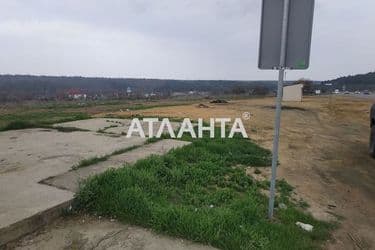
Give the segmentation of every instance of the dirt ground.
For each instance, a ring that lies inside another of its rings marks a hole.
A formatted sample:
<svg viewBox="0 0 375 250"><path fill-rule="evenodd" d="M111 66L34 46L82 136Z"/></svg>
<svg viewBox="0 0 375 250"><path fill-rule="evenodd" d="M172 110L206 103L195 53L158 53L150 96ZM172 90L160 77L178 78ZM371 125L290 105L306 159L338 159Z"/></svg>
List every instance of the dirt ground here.
<svg viewBox="0 0 375 250"><path fill-rule="evenodd" d="M368 153L369 125L369 110L371 105L375 100L346 97L333 96L329 97L313 97L305 98L302 103L289 102L284 104L280 144L280 165L278 169L278 178L284 178L291 184L296 187L296 193L310 205L309 211L317 218L328 220L334 219L340 221L340 227L334 232L333 239L326 243L326 249L375 249L375 160L369 157ZM271 149L272 145L274 117L274 98L256 99L231 101L227 104L212 104L205 102L182 106L155 108L136 112L147 117L155 116L180 118L187 117L194 119L216 117L242 117L248 134L254 141L267 148ZM128 116L127 112L118 112L117 115ZM247 116L244 112L250 112L250 120Z"/></svg>
<svg viewBox="0 0 375 250"><path fill-rule="evenodd" d="M44 230L36 232L25 237L14 246L8 246L9 249L27 250L74 249L94 249L131 250L135 249L154 250L215 250L212 247L194 243L186 240L170 237L163 235L159 235L149 230L140 227L123 224L113 219L102 218L89 216L71 216L66 218L62 218L56 221Z"/></svg>

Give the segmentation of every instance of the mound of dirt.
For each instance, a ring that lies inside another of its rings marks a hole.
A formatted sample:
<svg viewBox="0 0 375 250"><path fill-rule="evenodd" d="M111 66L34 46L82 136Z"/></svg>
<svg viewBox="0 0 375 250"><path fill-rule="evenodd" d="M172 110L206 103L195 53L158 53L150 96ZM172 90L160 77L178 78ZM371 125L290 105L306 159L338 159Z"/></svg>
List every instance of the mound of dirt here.
<svg viewBox="0 0 375 250"><path fill-rule="evenodd" d="M216 99L211 101L210 102L210 103L219 104L225 104L229 102L223 99Z"/></svg>
<svg viewBox="0 0 375 250"><path fill-rule="evenodd" d="M307 109L301 107L287 106L282 106L282 110L294 110L303 111L307 111ZM263 106L263 108L271 109L275 109L275 106L270 105L268 106Z"/></svg>
<svg viewBox="0 0 375 250"><path fill-rule="evenodd" d="M199 108L208 108L210 107L204 104L200 103L200 104L196 106Z"/></svg>

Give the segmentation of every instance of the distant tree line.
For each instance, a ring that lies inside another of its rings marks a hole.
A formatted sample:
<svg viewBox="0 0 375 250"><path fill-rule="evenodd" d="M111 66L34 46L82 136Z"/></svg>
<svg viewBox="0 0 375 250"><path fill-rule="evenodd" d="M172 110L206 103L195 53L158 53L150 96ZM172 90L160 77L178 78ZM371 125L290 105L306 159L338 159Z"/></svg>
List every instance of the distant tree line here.
<svg viewBox="0 0 375 250"><path fill-rule="evenodd" d="M0 102L32 100L48 100L63 99L71 92L78 91L84 93L88 96L93 97L120 98L127 96L126 90L129 86L132 90L132 96L140 98L147 93L157 93L161 96L167 97L176 92L187 92L191 91L198 92L205 92L211 95L227 94L246 95L248 94L263 95L274 92L277 83L273 81L243 81L209 80L180 80L158 79L109 78L73 77L39 76L23 75L0 75Z"/></svg>

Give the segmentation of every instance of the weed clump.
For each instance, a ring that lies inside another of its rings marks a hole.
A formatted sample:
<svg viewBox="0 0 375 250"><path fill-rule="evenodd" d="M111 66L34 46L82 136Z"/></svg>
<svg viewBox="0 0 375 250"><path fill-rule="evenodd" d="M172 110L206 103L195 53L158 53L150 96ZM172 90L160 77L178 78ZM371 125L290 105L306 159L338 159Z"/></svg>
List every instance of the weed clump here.
<svg viewBox="0 0 375 250"><path fill-rule="evenodd" d="M323 240L327 239L331 225L314 219L309 215L300 211L294 204L287 199L293 188L284 181L277 182L278 189L282 197L277 198L287 204L286 209L276 211L275 220L271 222L267 218L268 198L260 192L266 183L259 183L245 173L245 168L232 166L246 164L259 167L265 167L270 165L271 155L269 151L261 148L249 140L237 138L229 139L210 139L204 138L195 140L190 145L174 150L163 156L152 156L137 162L132 166L108 171L100 175L92 177L82 184L76 198L75 209L106 216L115 217L124 222L148 227L160 232L212 245L219 248L226 249L310 249L319 248ZM305 232L295 225L296 221L301 221L314 225L314 231L310 233Z"/></svg>

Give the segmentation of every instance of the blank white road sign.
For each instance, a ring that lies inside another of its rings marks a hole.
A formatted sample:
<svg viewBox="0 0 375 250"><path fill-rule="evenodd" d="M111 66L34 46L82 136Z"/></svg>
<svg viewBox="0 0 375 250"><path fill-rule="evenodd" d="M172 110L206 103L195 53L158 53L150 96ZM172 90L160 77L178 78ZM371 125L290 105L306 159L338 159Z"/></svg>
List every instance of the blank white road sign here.
<svg viewBox="0 0 375 250"><path fill-rule="evenodd" d="M286 59L284 67L288 69L307 69L309 65L312 28L313 24L314 0L290 0L287 37L286 55ZM262 9L261 29L259 59L259 69L277 69L281 66L280 63L281 41L284 0L263 0Z"/></svg>

